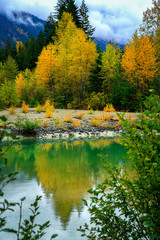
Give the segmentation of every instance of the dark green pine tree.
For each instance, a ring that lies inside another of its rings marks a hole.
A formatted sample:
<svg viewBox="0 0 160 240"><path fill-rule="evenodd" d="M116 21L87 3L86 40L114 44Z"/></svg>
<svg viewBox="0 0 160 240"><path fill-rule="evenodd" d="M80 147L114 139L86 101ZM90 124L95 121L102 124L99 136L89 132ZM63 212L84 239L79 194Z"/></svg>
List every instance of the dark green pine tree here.
<svg viewBox="0 0 160 240"><path fill-rule="evenodd" d="M85 32L88 36L89 37L91 37L93 34L95 30L95 28L91 26L89 20L88 9L87 5L86 5L84 0L82 0L82 3L80 7L80 11L81 23L81 27Z"/></svg>
<svg viewBox="0 0 160 240"><path fill-rule="evenodd" d="M57 4L55 8L54 18L55 18L57 22L58 21L62 19L61 18L64 12L66 12L71 13L73 17L73 21L74 21L77 27L81 27L81 23L80 18L79 9L75 2L75 0L58 0Z"/></svg>
<svg viewBox="0 0 160 240"><path fill-rule="evenodd" d="M42 50L44 45L45 45L45 39L43 31L41 30L38 35L35 42L35 47L36 59L36 63L38 59L38 57L40 54Z"/></svg>
<svg viewBox="0 0 160 240"><path fill-rule="evenodd" d="M102 92L102 84L103 82L101 78L99 73L100 73L102 62L102 51L100 46L97 46L97 50L98 56L96 62L95 67L91 72L90 80L88 88L89 93L96 92L94 93Z"/></svg>
<svg viewBox="0 0 160 240"><path fill-rule="evenodd" d="M35 51L36 47L36 43L35 39L33 35L31 35L31 38L27 39L26 45L25 60L25 68L27 68L31 69L35 67L36 63L36 53Z"/></svg>
<svg viewBox="0 0 160 240"><path fill-rule="evenodd" d="M53 36L55 36L55 31L57 24L52 13L51 12L47 19L44 26L44 45L46 45L50 42L53 42Z"/></svg>

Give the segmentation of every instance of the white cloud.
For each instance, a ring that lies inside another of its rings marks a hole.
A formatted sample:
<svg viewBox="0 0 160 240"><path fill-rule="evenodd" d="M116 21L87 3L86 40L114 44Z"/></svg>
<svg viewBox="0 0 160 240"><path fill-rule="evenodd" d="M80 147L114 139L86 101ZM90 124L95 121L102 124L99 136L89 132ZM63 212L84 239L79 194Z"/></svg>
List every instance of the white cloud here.
<svg viewBox="0 0 160 240"><path fill-rule="evenodd" d="M106 40L114 40L118 42L123 43L130 39L137 27L141 24L142 20L143 12L148 8L152 7L152 0L93 0L85 0L86 3L89 9L90 21L92 25L97 28L94 35L96 37L102 38ZM6 11L17 10L22 10L27 11L45 20L48 17L50 13L54 11L54 7L56 6L57 0L29 0L25 1L19 0L0 0L0 8ZM82 0L74 0L80 6Z"/></svg>

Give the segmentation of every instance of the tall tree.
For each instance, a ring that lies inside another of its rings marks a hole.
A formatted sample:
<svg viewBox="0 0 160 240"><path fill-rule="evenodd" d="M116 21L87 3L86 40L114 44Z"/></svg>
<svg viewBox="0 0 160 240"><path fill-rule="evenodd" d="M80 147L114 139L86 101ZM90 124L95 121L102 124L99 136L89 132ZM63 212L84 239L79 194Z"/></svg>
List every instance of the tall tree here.
<svg viewBox="0 0 160 240"><path fill-rule="evenodd" d="M135 35L134 36L131 41L129 41L130 45L125 48L124 54L122 58L122 66L125 72L126 79L136 87L137 93L140 92L144 94L146 93L151 86L153 86L153 82L157 68L156 67L156 63L155 52L152 44L148 36L145 36L139 37Z"/></svg>
<svg viewBox="0 0 160 240"><path fill-rule="evenodd" d="M54 92L54 81L55 83L54 77L54 73L57 62L56 50L54 45L51 43L50 43L45 47L44 47L39 57L38 56L38 60L35 72L37 79L37 83L40 89L44 90L45 93L48 93L48 91L51 91L53 96Z"/></svg>
<svg viewBox="0 0 160 240"><path fill-rule="evenodd" d="M104 93L107 95L107 101L110 102L111 102L112 92L114 86L115 80L115 79L120 73L121 54L121 51L119 47L108 44L106 47L106 51L102 53L102 62L100 74L101 78L103 82L102 86L103 88Z"/></svg>
<svg viewBox="0 0 160 240"><path fill-rule="evenodd" d="M156 60L158 69L156 79L156 87L159 94L160 94L160 1L158 0L152 0L153 7L152 5L151 9L147 9L143 14L143 22L140 27L139 31L141 35L145 35L149 36L152 40L154 45L156 57Z"/></svg>
<svg viewBox="0 0 160 240"><path fill-rule="evenodd" d="M148 8L143 14L143 22L140 27L140 33L144 34L142 35L147 35L153 38L154 37L155 37L157 31L160 27L160 1L158 0L152 0L153 7L150 9Z"/></svg>
<svg viewBox="0 0 160 240"><path fill-rule="evenodd" d="M64 12L71 13L73 17L73 21L74 21L77 27L81 27L80 17L79 13L79 9L75 2L75 0L58 0L57 4L55 8L56 12L55 10L54 16L56 20L57 21L61 20L62 16Z"/></svg>
<svg viewBox="0 0 160 240"><path fill-rule="evenodd" d="M58 26L56 30L56 36L54 45L50 43L50 44L45 47L39 57L36 69L38 81L44 87L48 86L50 91L55 92L56 96L63 96L64 100L64 104L70 101L75 97L78 99L84 100L87 85L88 85L91 72L92 66L95 62L97 57L96 47L95 43L88 39L83 30L76 27L75 23L73 22L73 18L71 14L64 12L62 19L58 22Z"/></svg>
<svg viewBox="0 0 160 240"><path fill-rule="evenodd" d="M86 5L84 0L82 0L82 3L80 7L80 11L81 23L81 27L84 31L89 37L92 36L95 30L95 28L93 28L90 24L89 20L88 9L87 5Z"/></svg>
<svg viewBox="0 0 160 240"><path fill-rule="evenodd" d="M14 82L15 79L17 74L18 74L18 67L15 60L11 57L9 56L7 60L4 64L3 66L4 72L4 79L5 79L10 82Z"/></svg>
<svg viewBox="0 0 160 240"><path fill-rule="evenodd" d="M52 13L48 16L48 17L44 25L44 44L46 45L50 43L48 42L52 42L53 44L53 36L55 36L55 32L57 24Z"/></svg>

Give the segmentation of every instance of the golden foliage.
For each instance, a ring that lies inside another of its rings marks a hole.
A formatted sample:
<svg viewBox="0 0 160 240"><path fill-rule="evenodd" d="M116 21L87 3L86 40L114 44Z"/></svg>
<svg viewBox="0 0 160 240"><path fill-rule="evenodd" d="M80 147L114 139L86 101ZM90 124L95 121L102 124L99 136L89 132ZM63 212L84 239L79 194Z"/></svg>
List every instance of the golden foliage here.
<svg viewBox="0 0 160 240"><path fill-rule="evenodd" d="M15 81L16 85L16 90L19 95L21 95L22 90L25 86L25 81L21 72L20 74L19 72L18 76L17 76Z"/></svg>
<svg viewBox="0 0 160 240"><path fill-rule="evenodd" d="M18 54L19 50L23 45L22 41L17 41L16 44L17 42L16 47L16 48Z"/></svg>
<svg viewBox="0 0 160 240"><path fill-rule="evenodd" d="M38 58L38 62L35 64L37 64L36 69L36 74L38 81L39 87L44 87L48 85L49 83L49 82L53 81L53 72L56 65L57 59L55 46L51 43L50 43L45 47L44 47L39 57Z"/></svg>
<svg viewBox="0 0 160 240"><path fill-rule="evenodd" d="M16 112L14 106L12 105L9 110L9 114L15 114Z"/></svg>
<svg viewBox="0 0 160 240"><path fill-rule="evenodd" d="M52 112L51 108L48 107L46 110L45 117L48 118L52 118L53 116L53 110Z"/></svg>
<svg viewBox="0 0 160 240"><path fill-rule="evenodd" d="M107 112L115 112L116 111L113 106L112 104L106 104L106 107L104 107L104 111Z"/></svg>
<svg viewBox="0 0 160 240"><path fill-rule="evenodd" d="M74 120L73 123L74 128L75 127L79 127L80 125L80 121Z"/></svg>
<svg viewBox="0 0 160 240"><path fill-rule="evenodd" d="M44 111L43 106L42 107L39 103L38 105L34 110L37 112L43 112Z"/></svg>
<svg viewBox="0 0 160 240"><path fill-rule="evenodd" d="M93 118L90 120L90 125L94 127L97 127L101 125L101 123L99 119Z"/></svg>
<svg viewBox="0 0 160 240"><path fill-rule="evenodd" d="M131 120L132 118L132 114L128 114L126 118L127 120Z"/></svg>
<svg viewBox="0 0 160 240"><path fill-rule="evenodd" d="M44 112L48 109L50 109L53 113L55 110L54 105L52 104L50 100L46 100L44 106L43 106L39 104L34 110L38 112Z"/></svg>
<svg viewBox="0 0 160 240"><path fill-rule="evenodd" d="M47 127L50 123L50 121L43 120L42 123L42 127Z"/></svg>
<svg viewBox="0 0 160 240"><path fill-rule="evenodd" d="M23 113L27 113L29 109L29 105L24 102L26 101L23 101L22 104L22 111Z"/></svg>
<svg viewBox="0 0 160 240"><path fill-rule="evenodd" d="M103 115L103 120L106 121L110 121L112 117L112 115L108 113L104 114Z"/></svg>
<svg viewBox="0 0 160 240"><path fill-rule="evenodd" d="M52 105L50 100L46 100L43 108L43 111L45 111L49 108L53 113L55 110L54 106Z"/></svg>
<svg viewBox="0 0 160 240"><path fill-rule="evenodd" d="M150 87L151 87L156 71L156 64L155 51L149 37L147 36L142 36L141 38L134 35L133 40L129 41L130 45L126 46L122 59L122 68L124 69L127 80L138 88L139 87L144 91Z"/></svg>
<svg viewBox="0 0 160 240"><path fill-rule="evenodd" d="M66 116L65 115L64 121L68 123L72 123L73 121L71 115L70 116L68 112Z"/></svg>

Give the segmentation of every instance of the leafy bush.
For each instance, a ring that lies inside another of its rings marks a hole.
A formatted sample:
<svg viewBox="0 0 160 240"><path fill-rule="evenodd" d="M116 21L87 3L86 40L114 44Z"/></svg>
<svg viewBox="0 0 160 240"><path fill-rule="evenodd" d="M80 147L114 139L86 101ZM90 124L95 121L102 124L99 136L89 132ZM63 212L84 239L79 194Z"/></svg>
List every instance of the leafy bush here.
<svg viewBox="0 0 160 240"><path fill-rule="evenodd" d="M106 112L115 112L115 110L112 104L106 104L106 105L103 110Z"/></svg>
<svg viewBox="0 0 160 240"><path fill-rule="evenodd" d="M94 225L90 227L86 224L78 230L82 231L82 236L85 236L89 239L115 239L119 240L130 239L138 240L143 239L160 239L160 227L159 229L160 218L160 163L159 159L160 155L160 97L152 95L146 99L145 105L146 109L141 118L137 119L135 126L131 125L130 121L126 120L121 116L119 115L125 131L122 136L123 143L128 149L128 158L132 165L132 173L133 177L131 177L130 173L127 174L122 167L112 166L107 166L107 171L109 175L105 181L94 189L88 190L92 195L90 205L84 200L85 203L88 207L89 212L91 216L90 222L94 224Z"/></svg>
<svg viewBox="0 0 160 240"><path fill-rule="evenodd" d="M14 115L16 112L14 106L12 105L9 110L9 114Z"/></svg>
<svg viewBox="0 0 160 240"><path fill-rule="evenodd" d="M21 128L22 134L27 135L35 135L36 133L37 127L38 129L39 124L37 120L32 121L27 118L22 118L18 117L15 124L20 130Z"/></svg>
<svg viewBox="0 0 160 240"><path fill-rule="evenodd" d="M36 107L36 105L37 107L39 103L38 100L34 99L31 99L29 103L29 106L32 108Z"/></svg>
<svg viewBox="0 0 160 240"><path fill-rule="evenodd" d="M73 119L72 121L72 116L71 116L67 113L64 119L64 121L68 123L72 123Z"/></svg>
<svg viewBox="0 0 160 240"><path fill-rule="evenodd" d="M17 93L15 89L15 83L13 82L7 81L5 80L3 84L0 87L0 107L6 106L10 106L12 105L17 106L19 103L19 99L17 95Z"/></svg>
<svg viewBox="0 0 160 240"><path fill-rule="evenodd" d="M53 113L51 109L49 108L47 108L46 111L45 117L48 118L52 118L53 117Z"/></svg>
<svg viewBox="0 0 160 240"><path fill-rule="evenodd" d="M51 112L54 112L55 110L54 106L51 104L50 100L46 100L44 106L40 105L38 105L35 109L35 111L40 112L46 112L47 109L50 109Z"/></svg>
<svg viewBox="0 0 160 240"><path fill-rule="evenodd" d="M23 113L27 113L29 109L29 105L27 104L23 101L22 104L22 111Z"/></svg>
<svg viewBox="0 0 160 240"><path fill-rule="evenodd" d="M74 120L73 123L73 127L79 127L80 125L80 121Z"/></svg>
<svg viewBox="0 0 160 240"><path fill-rule="evenodd" d="M88 101L90 106L90 108L94 109L95 110L102 110L104 108L105 104L105 98L104 93L98 92L100 93L95 94L97 93L93 92L92 93Z"/></svg>

